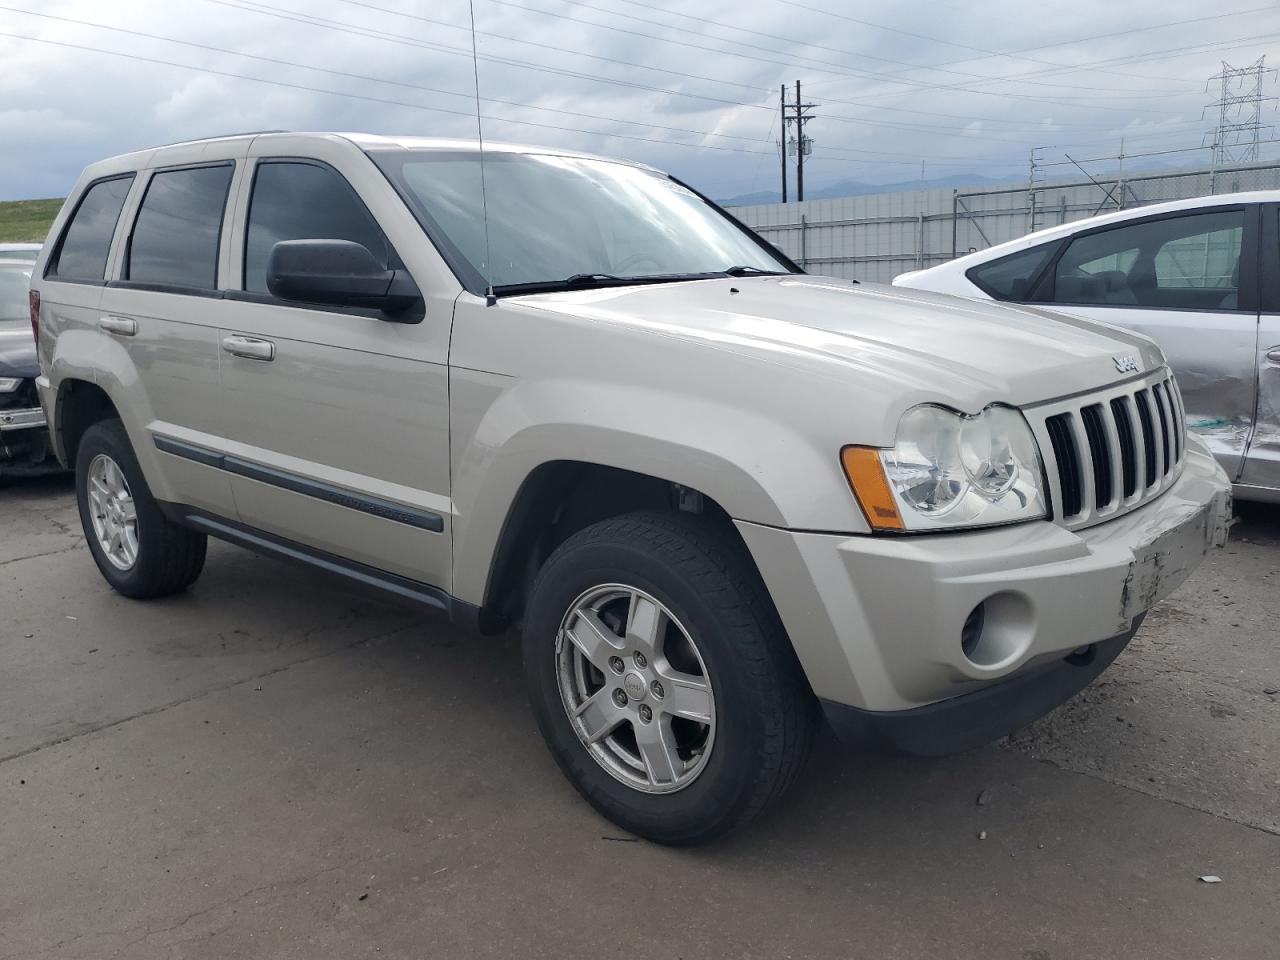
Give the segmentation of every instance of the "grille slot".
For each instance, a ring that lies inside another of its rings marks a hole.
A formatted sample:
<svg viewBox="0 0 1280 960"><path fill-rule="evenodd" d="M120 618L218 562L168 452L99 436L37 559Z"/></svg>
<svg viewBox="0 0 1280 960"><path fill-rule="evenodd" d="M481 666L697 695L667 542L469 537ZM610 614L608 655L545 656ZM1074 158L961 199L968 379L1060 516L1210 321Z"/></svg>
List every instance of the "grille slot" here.
<svg viewBox="0 0 1280 960"><path fill-rule="evenodd" d="M1135 383L1118 387L1078 400L1045 405L1040 433L1042 452L1053 461L1048 464L1059 522L1073 529L1128 512L1162 493L1174 480L1185 453L1182 401L1174 382L1166 370Z"/></svg>
<svg viewBox="0 0 1280 960"><path fill-rule="evenodd" d="M1121 457L1123 497L1127 500L1133 496L1137 489L1137 473L1136 452L1133 427L1126 398L1114 398L1109 402L1116 425Z"/></svg>
<svg viewBox="0 0 1280 960"><path fill-rule="evenodd" d="M1110 448L1107 441L1106 430L1101 404L1093 404L1082 408L1081 415L1091 456L1096 509L1102 509L1109 505L1112 499L1112 465Z"/></svg>
<svg viewBox="0 0 1280 960"><path fill-rule="evenodd" d="M1079 514L1083 506L1083 496L1080 467L1077 447L1070 423L1071 414L1059 414L1048 419L1046 423L1058 467L1061 490L1063 516L1068 518Z"/></svg>
<svg viewBox="0 0 1280 960"><path fill-rule="evenodd" d="M1157 457L1158 451L1153 420L1149 403L1149 395L1146 389L1137 392L1134 396L1134 401L1137 408L1142 440L1146 470L1145 475L1145 485L1148 489L1155 484L1158 474L1158 466Z"/></svg>

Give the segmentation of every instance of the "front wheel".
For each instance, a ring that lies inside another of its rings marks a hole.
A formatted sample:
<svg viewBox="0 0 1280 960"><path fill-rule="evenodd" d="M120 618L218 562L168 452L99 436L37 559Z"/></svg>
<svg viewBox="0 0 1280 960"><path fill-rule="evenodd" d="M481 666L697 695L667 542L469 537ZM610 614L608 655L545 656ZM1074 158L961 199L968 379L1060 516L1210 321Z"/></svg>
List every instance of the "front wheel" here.
<svg viewBox="0 0 1280 960"><path fill-rule="evenodd" d="M741 545L721 531L679 515L640 513L605 520L574 535L554 552L537 576L524 629L525 668L540 729L565 775L599 811L628 830L658 842L681 844L705 841L745 825L782 794L803 764L816 722L815 703L768 596Z"/></svg>

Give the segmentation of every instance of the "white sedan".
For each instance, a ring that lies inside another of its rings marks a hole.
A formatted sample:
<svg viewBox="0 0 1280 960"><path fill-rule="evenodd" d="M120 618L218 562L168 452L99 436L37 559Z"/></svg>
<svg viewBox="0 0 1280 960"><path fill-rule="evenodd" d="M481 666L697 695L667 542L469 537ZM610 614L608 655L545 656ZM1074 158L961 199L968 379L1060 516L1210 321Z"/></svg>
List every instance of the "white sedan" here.
<svg viewBox="0 0 1280 960"><path fill-rule="evenodd" d="M1148 334L1161 344L1176 374L1184 398L1188 428L1201 435L1234 482L1237 498L1280 502L1280 190L1189 199L1136 208L1053 227L934 267L897 276L894 285L971 297L1035 305L1120 325Z"/></svg>

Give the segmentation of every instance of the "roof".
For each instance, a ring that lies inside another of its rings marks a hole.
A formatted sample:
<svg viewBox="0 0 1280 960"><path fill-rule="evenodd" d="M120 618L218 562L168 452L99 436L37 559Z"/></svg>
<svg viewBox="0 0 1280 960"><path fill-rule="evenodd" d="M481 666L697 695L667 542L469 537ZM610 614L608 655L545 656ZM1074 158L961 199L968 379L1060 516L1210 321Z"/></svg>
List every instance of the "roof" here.
<svg viewBox="0 0 1280 960"><path fill-rule="evenodd" d="M227 144L243 141L286 139L344 140L365 151L391 150L478 151L481 147L480 140L385 135L345 132L299 131L258 131L182 141L144 149L103 159L91 166L98 167L145 166L149 161L170 151L188 150L192 147L214 143ZM652 169L639 162L559 148L487 140L482 141L485 153L534 154L572 157L605 161Z"/></svg>
<svg viewBox="0 0 1280 960"><path fill-rule="evenodd" d="M1280 203L1280 190L1265 190L1203 196L1132 207L1043 229L956 259L942 265L962 269L971 263L985 262L1000 256L1089 229L1126 221L1185 210L1253 203Z"/></svg>

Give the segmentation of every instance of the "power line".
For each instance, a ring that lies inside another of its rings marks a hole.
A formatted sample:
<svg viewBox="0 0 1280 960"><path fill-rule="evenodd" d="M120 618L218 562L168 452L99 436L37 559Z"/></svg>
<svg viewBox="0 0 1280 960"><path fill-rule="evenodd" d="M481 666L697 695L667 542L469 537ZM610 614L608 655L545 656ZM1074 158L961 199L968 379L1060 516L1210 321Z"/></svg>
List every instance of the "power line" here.
<svg viewBox="0 0 1280 960"><path fill-rule="evenodd" d="M1272 33L1234 38L1227 40L1205 42L1137 54L1129 54L1084 62L1069 68L1046 68L1013 75L1004 79L1017 81L1028 77L1090 69L1103 65L1145 62L1152 62L1164 59L1179 59L1184 56L1237 44L1253 45L1262 40L1273 39L1280 34ZM976 91L970 86L959 84L939 84L934 88L939 91L964 93L993 92L989 91ZM880 93L881 97L898 97L912 95L916 90L893 90ZM1188 93L1180 93L1173 96L1186 97ZM908 81L893 81L901 84ZM1145 96L1158 96L1156 93Z"/></svg>
<svg viewBox="0 0 1280 960"><path fill-rule="evenodd" d="M816 13L848 21L860 25L926 41L984 54L984 58L1002 58L1074 70L1072 66L1024 56L1017 53L1009 53L949 40L944 38L900 29L850 16L846 14L808 5L797 0L776 0L781 3ZM1175 78L1157 78L1137 76L1130 74L1119 73L1115 75L1131 79L1159 79L1168 81ZM1178 82L1187 82L1183 78L1178 78ZM993 80L1002 80L1005 78L989 78ZM1081 88L1085 89L1104 89L1102 88ZM1104 73L1110 71L1097 70Z"/></svg>
<svg viewBox="0 0 1280 960"><path fill-rule="evenodd" d="M464 93L420 84L315 66L310 64L247 53L226 48L68 17L20 9L0 4L1 10L113 32L267 63L323 73L334 76L390 85L469 100L474 99L474 93ZM483 97L483 102L553 113L563 115L703 136L708 136L757 143L767 142L754 138L603 116L575 111L570 111L499 98Z"/></svg>
<svg viewBox="0 0 1280 960"><path fill-rule="evenodd" d="M255 0L205 0L210 3L346 34L355 34L402 45L438 51L469 58L469 51L364 27L347 22L305 14L294 14ZM773 110L769 106L694 93L542 65L492 54L479 54L480 59L525 69L662 93L667 95L760 110ZM950 135L961 136L966 140L982 140L997 143L1023 142L973 133L964 128L927 127L829 114L828 119L840 123L908 130L946 136Z"/></svg>
<svg viewBox="0 0 1280 960"><path fill-rule="evenodd" d="M1199 17L1165 22L1120 30L1113 30L1101 34L1021 48L1010 52L1016 54L1028 53L1101 40L1108 40L1123 36L1197 23L1221 20L1233 17L1274 11L1274 6L1262 6ZM925 70L983 61L992 58L989 56L963 58L930 65L924 65ZM835 83L844 81L817 81L816 84Z"/></svg>
<svg viewBox="0 0 1280 960"><path fill-rule="evenodd" d="M973 79L998 80L1002 78L949 69L945 66L931 66L885 57L875 54L846 50L804 40L773 34L657 6L637 0L615 0L621 3L660 13L664 16L676 16L724 29L826 51L904 67L914 70L930 70ZM591 3L586 0L571 0L575 5L642 23L666 25L662 22L647 18L637 17ZM1129 74L1117 74L1128 79L1151 79L1169 82L1197 83L1186 78L1154 77ZM982 59L1015 56L1009 53L991 53ZM1048 61L1016 57L1029 62L1062 66ZM1073 89L1107 91L1109 88L1073 86ZM714 37L728 42L751 46L728 38ZM1059 87L1064 84L1035 84Z"/></svg>
<svg viewBox="0 0 1280 960"><path fill-rule="evenodd" d="M841 74L852 79L886 80L893 83L906 84L927 89L938 89L939 84L900 78L867 72L831 69L835 64L819 67L793 61L784 61L721 49L691 42L632 30L526 5L512 0L489 0L489 2L541 15L668 44L792 68L801 66L827 73ZM1083 108L1083 104L1073 103L1064 98L1054 99L1035 95L964 88L966 92L986 96L1024 100L1079 108ZM1094 105L1088 109L1131 112L1132 108L1098 106ZM1105 100L1125 99L1124 95L1111 94ZM996 82L1003 78L987 78L978 82ZM1089 100L1098 98L1072 97L1073 100ZM828 61L816 61L827 65ZM1160 112L1153 109L1144 112Z"/></svg>
<svg viewBox="0 0 1280 960"><path fill-rule="evenodd" d="M180 69L202 74L217 76L338 97L464 117L468 119L474 118L474 111L464 111L322 88L280 80L275 80L206 67L201 67L162 59L67 42L0 31L0 36L31 42L56 46ZM486 118L495 121L552 130L664 145L751 155L771 152L643 137L628 134L579 128L491 115Z"/></svg>

